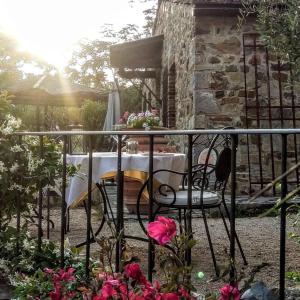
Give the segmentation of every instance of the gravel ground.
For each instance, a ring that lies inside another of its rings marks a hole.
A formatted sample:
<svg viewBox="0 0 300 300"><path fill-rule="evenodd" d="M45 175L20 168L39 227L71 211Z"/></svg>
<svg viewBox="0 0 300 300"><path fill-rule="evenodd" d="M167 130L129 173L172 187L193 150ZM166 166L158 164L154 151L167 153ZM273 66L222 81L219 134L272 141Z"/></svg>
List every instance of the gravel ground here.
<svg viewBox="0 0 300 300"><path fill-rule="evenodd" d="M236 229L248 261L248 266L243 265L240 254L237 249L237 257L236 267L238 273L242 278L241 288L253 275L254 281L262 280L270 287L278 287L279 265L279 218L275 217L266 217L262 218L254 217L249 218L238 218L236 221ZM195 272L201 271L205 273L205 280L201 282L194 280L194 283L198 290L204 293L217 290L223 283L222 279L214 280L214 270L202 219L197 217L193 222L194 237L197 241L197 245L193 249L193 264ZM228 264L228 256L229 242L221 219L215 218L209 218L208 221L214 247L219 267ZM71 244L73 245L84 241L86 233L86 217L84 209L78 208L71 210L70 232L67 234ZM299 249L299 245L288 238L287 243L286 261L287 271L300 271L299 263L300 259ZM140 257L142 265L146 268L147 254L147 245L139 241L130 241L129 244L132 248L134 254ZM60 240L60 209L51 209L51 217L55 224L55 228L51 230L51 240ZM137 221L132 219L125 220L125 232L128 234L144 236ZM93 228L96 228L99 223L99 216L93 212ZM97 258L98 247L95 243L92 247L92 253ZM108 235L108 229L106 225L101 234ZM287 282L287 286L293 286L292 282ZM288 232L293 231L289 225ZM31 229L35 232L35 226Z"/></svg>

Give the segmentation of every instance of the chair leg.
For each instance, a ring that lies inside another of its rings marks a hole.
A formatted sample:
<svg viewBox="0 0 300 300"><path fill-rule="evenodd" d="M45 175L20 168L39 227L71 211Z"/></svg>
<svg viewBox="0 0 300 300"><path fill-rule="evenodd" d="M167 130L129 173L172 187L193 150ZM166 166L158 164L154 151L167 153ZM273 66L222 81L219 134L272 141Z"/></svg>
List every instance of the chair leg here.
<svg viewBox="0 0 300 300"><path fill-rule="evenodd" d="M187 226L186 217L186 209L183 210L184 221L184 225L185 231L187 230Z"/></svg>
<svg viewBox="0 0 300 300"><path fill-rule="evenodd" d="M215 272L217 277L219 277L219 270L217 265L216 258L214 252L212 243L211 238L209 231L209 229L206 216L204 209L202 209L202 214L204 223L207 236L210 249L214 266Z"/></svg>
<svg viewBox="0 0 300 300"><path fill-rule="evenodd" d="M239 250L243 260L245 266L249 264L248 263L245 255L242 248L241 244L237 235L236 230L235 233L235 239L239 248ZM219 211L224 224L225 229L229 240L230 240L230 235L227 223L226 222L225 217L221 210L221 207L219 207Z"/></svg>
<svg viewBox="0 0 300 300"><path fill-rule="evenodd" d="M178 218L179 224L180 234L184 233L182 231L182 214L181 209L178 209Z"/></svg>

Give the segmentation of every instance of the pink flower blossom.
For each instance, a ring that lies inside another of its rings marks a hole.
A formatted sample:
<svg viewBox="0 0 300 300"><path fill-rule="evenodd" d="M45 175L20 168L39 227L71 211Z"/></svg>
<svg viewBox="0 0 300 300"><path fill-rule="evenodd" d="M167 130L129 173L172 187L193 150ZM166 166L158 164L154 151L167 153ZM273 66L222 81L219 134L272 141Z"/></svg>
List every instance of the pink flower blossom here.
<svg viewBox="0 0 300 300"><path fill-rule="evenodd" d="M149 223L147 228L148 234L150 237L158 242L158 244L163 245L167 244L176 234L176 225L174 221L174 220L160 216L157 219L157 221Z"/></svg>
<svg viewBox="0 0 300 300"><path fill-rule="evenodd" d="M146 283L147 281L140 268L139 264L135 263L132 263L127 265L126 264L124 272L127 277L137 281L140 283Z"/></svg>
<svg viewBox="0 0 300 300"><path fill-rule="evenodd" d="M221 296L220 296L219 300L240 300L240 293L237 287L238 286L233 286L229 284L226 285L220 289Z"/></svg>
<svg viewBox="0 0 300 300"><path fill-rule="evenodd" d="M155 300L180 300L180 298L178 294L176 293L162 293L164 294L160 294L155 297Z"/></svg>
<svg viewBox="0 0 300 300"><path fill-rule="evenodd" d="M101 295L107 299L108 297L112 297L116 295L117 295L117 293L115 289L114 289L112 285L106 283L106 285L105 283L101 290Z"/></svg>
<svg viewBox="0 0 300 300"><path fill-rule="evenodd" d="M95 296L94 295L93 300L106 300L106 298L102 296Z"/></svg>
<svg viewBox="0 0 300 300"><path fill-rule="evenodd" d="M64 270L60 270L61 280L69 282L67 281L70 281L75 280L75 276L74 278L73 274L75 271L75 269L71 267L65 272Z"/></svg>
<svg viewBox="0 0 300 300"><path fill-rule="evenodd" d="M50 268L45 268L44 271L45 273L52 274L54 273L54 270Z"/></svg>

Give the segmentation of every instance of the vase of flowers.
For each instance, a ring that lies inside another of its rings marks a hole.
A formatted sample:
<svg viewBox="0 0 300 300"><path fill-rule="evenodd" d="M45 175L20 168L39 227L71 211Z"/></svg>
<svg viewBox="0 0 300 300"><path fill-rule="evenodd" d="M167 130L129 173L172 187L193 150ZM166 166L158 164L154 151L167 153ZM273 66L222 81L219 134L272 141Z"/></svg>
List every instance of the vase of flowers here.
<svg viewBox="0 0 300 300"><path fill-rule="evenodd" d="M149 130L154 127L158 127L160 124L160 117L156 114L158 113L154 112L146 111L147 112L133 113L129 115L128 116L127 121L127 125L129 128Z"/></svg>
<svg viewBox="0 0 300 300"><path fill-rule="evenodd" d="M144 112L134 113L125 112L117 124L127 125L121 130L130 131L134 131L157 130L167 130L167 128L161 126L161 121L157 110L151 110L151 112L149 111ZM168 140L165 136L161 135L154 136L154 151L159 152L176 152L176 147L168 145ZM148 136L142 135L140 136L137 135L133 136L129 136L129 140L134 140L138 142L138 150L146 152L149 151L149 140Z"/></svg>

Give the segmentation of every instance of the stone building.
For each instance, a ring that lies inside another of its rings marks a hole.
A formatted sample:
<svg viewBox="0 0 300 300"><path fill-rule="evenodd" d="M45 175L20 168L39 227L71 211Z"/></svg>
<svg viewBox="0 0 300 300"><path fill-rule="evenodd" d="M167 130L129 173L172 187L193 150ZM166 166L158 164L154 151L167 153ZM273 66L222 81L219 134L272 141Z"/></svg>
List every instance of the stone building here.
<svg viewBox="0 0 300 300"><path fill-rule="evenodd" d="M181 129L219 128L226 126L246 128L263 128L298 127L300 116L296 109L300 92L285 85L289 77L289 65L279 62L278 58L268 52L255 32L255 18L251 17L239 27L238 21L241 5L240 0L159 0L157 14L153 31L153 37L135 42L113 46L111 50L112 67L118 67L122 76L129 78L138 77L145 81L148 91L145 96L160 109L165 127ZM248 192L260 188L280 173L280 144L275 137L252 138L241 137L239 148L239 166L240 190ZM291 137L289 153L291 163L297 161L297 140Z"/></svg>

